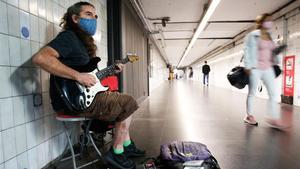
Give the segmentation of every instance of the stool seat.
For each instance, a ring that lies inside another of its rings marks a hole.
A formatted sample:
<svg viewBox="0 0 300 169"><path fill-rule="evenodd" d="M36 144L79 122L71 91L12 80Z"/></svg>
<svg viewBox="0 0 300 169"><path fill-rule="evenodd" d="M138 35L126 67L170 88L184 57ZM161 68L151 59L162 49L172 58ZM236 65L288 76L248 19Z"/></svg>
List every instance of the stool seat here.
<svg viewBox="0 0 300 169"><path fill-rule="evenodd" d="M74 121L72 122L79 121L85 121L90 120L92 119L87 117L75 115L68 115L61 113L57 113L56 115L56 119L59 121Z"/></svg>

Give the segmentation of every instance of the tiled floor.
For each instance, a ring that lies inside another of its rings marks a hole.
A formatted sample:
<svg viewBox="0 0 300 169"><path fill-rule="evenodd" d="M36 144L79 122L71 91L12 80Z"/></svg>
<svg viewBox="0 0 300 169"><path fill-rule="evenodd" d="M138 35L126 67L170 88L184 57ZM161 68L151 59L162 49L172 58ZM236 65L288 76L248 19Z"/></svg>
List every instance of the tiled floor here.
<svg viewBox="0 0 300 169"><path fill-rule="evenodd" d="M138 146L147 150L147 156L157 156L159 153L159 148L160 144L175 140L197 141L206 144L218 161L222 169L299 169L300 167L300 108L282 104L280 106L284 120L294 125L290 129L285 132L270 129L264 121L267 100L257 98L255 102L255 115L259 123L258 127L249 126L244 124L242 120L244 116L246 95L232 92L228 90L211 87L203 87L200 83L191 81L175 81L171 82L167 82L151 93L151 96L140 105L140 109L135 113L133 122L131 128L131 136ZM72 169L71 162L68 166ZM99 165L98 168L104 168Z"/></svg>

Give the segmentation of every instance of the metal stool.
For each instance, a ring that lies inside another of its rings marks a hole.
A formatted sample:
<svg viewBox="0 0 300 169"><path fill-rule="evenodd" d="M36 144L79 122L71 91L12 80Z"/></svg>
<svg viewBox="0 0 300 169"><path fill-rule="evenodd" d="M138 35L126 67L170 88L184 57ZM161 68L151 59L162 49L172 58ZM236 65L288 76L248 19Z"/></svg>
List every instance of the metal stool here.
<svg viewBox="0 0 300 169"><path fill-rule="evenodd" d="M93 139L89 130L92 120L91 118L82 117L82 116L65 115L61 113L57 113L56 118L57 120L62 122L64 126L64 132L67 138L69 147L70 147L71 155L70 157L67 157L59 161L64 161L69 159L72 158L73 164L73 168L75 169L79 169L87 166L97 162L100 159L96 159L87 163L77 167L76 164L76 159L74 159L78 156L82 157L84 145L85 145L89 142L91 142L93 146L100 158L102 158L102 154L101 153L95 144ZM83 139L80 140L81 144L80 149L80 153L76 154L75 154L71 140L70 135L71 137L72 131L72 129L69 134L68 129L68 128L66 124L68 122L83 122L83 123L83 125L87 125L84 128ZM85 138L87 138L87 143L85 143ZM89 121L86 123L84 123L85 121Z"/></svg>

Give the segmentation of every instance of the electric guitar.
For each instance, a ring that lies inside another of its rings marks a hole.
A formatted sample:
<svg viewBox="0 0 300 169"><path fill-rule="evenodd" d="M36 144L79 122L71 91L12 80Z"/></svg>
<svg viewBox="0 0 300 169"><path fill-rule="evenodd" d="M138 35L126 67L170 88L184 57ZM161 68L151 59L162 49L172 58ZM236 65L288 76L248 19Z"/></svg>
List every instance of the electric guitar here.
<svg viewBox="0 0 300 169"><path fill-rule="evenodd" d="M83 66L71 67L80 72L86 72L92 75L98 79L96 84L90 87L87 87L82 85L76 81L56 76L54 76L54 82L59 92L67 107L72 111L77 112L81 112L85 110L90 106L94 99L96 94L100 92L106 91L110 88L103 86L100 82L101 80L110 74L114 73L116 69L116 64L112 64L112 65L101 70L98 69L97 64L100 60L99 56L91 59L89 63ZM118 63L124 64L128 62L132 63L138 60L138 56L134 55L128 54L125 59L120 60Z"/></svg>

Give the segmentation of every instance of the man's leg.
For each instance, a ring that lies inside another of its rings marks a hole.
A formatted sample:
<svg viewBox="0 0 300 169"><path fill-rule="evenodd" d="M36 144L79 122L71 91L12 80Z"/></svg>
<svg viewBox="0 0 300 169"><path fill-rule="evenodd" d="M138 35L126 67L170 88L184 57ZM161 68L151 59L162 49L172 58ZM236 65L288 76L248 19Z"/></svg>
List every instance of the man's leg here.
<svg viewBox="0 0 300 169"><path fill-rule="evenodd" d="M129 116L129 117L121 122L116 122L115 126L116 130L116 131L113 144L113 148L115 149L124 150L123 145L125 141L130 141L129 128L131 123L132 117L133 116Z"/></svg>
<svg viewBox="0 0 300 169"><path fill-rule="evenodd" d="M135 168L135 163L126 156L124 152L124 148L123 145L124 139L128 133L126 128L126 124L125 120L121 122L116 122L115 127L116 131L115 133L112 147L109 151L106 156L106 160L111 164L120 169L131 169Z"/></svg>
<svg viewBox="0 0 300 169"><path fill-rule="evenodd" d="M207 87L209 84L209 74L206 75L207 81Z"/></svg>

